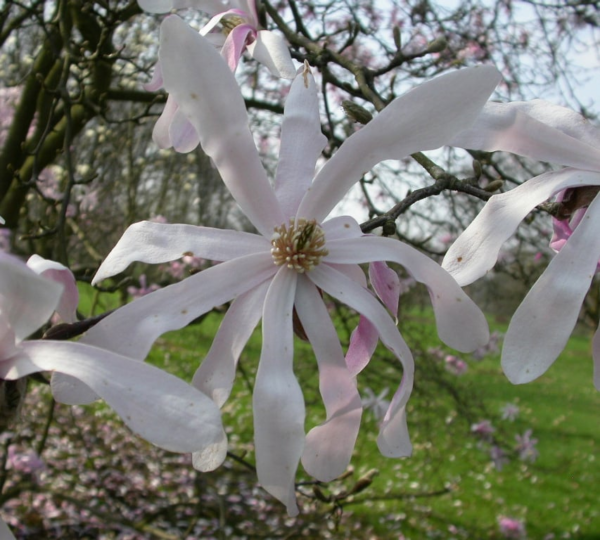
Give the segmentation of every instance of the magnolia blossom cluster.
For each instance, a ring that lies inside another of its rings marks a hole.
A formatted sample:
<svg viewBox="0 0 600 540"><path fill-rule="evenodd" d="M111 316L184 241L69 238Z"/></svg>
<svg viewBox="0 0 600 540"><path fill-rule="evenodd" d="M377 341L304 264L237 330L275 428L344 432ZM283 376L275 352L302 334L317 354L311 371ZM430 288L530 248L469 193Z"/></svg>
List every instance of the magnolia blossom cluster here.
<svg viewBox="0 0 600 540"><path fill-rule="evenodd" d="M39 371L52 371L52 391L57 401L80 405L103 397L135 432L164 449L191 453L194 468L209 472L225 461L228 445L219 412L230 396L239 358L254 329L262 323L262 347L253 390L254 447L258 479L266 491L284 503L292 517L298 513L294 478L299 464L318 481L328 482L342 475L349 465L364 409L369 407L380 421L377 443L382 455L395 458L412 454L406 409L414 383L415 361L398 327L398 300L407 285L387 263L403 266L411 281L428 289L440 340L453 349L479 357L497 350L500 335L490 338L485 316L461 289L491 270L504 243L532 208L556 195L560 206L552 246L558 253L517 311L505 336L501 362L511 382L526 383L544 372L564 348L600 259L600 237L597 233L600 205L589 186L600 186L600 133L571 111L540 101L503 104L487 102L501 76L492 65L463 69L437 77L396 98L369 123L352 134L322 167L316 167L327 142L322 132L317 85L309 64L295 65L282 35L261 28L255 2L244 0L138 0L141 7L154 14L194 7L211 18L198 33L177 15L166 15L161 25L159 57L150 89L164 88L169 98L153 132L157 145L186 153L199 146L209 157L255 233L148 221L131 225L98 269L94 284L122 272L133 262L172 266L185 257L197 270L173 285L156 290L141 276L136 300L103 318L77 342L26 340L57 312L66 323L76 323L77 297L73 277L63 266L36 257L27 264L0 253L0 377L11 381ZM408 244L392 238L364 234L352 216L331 216L332 210L367 171L384 160L402 160L415 153L449 145L475 150L503 150L567 166L524 182L520 187L491 198L480 214L449 248L442 266ZM271 179L260 159L234 71L245 52L279 77L293 79L285 102L277 170ZM157 337L181 328L217 306L229 306L210 349L198 367L190 385L143 362ZM304 395L294 373L294 332L311 342L317 366L325 417L306 434ZM358 392L359 375L367 366L380 340L402 366L402 377L393 395ZM340 343L324 295L347 305L361 316L346 351ZM536 459L535 442L529 431L517 439L521 459ZM459 376L466 371L466 363L454 354L440 356L447 370ZM488 420L472 426L473 434L492 445L494 429ZM600 389L600 337L594 337L595 384ZM492 446L496 462L503 463L502 450Z"/></svg>

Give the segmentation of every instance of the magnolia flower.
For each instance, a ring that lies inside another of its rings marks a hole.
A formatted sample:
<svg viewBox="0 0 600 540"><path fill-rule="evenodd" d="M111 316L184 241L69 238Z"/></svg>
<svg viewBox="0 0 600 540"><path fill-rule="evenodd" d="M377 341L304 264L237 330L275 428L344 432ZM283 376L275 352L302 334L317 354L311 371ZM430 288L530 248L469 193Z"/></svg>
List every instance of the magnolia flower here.
<svg viewBox="0 0 600 540"><path fill-rule="evenodd" d="M596 191L586 186L600 186L600 131L589 124L583 117L568 109L539 100L529 102L518 102L507 104L487 103L473 127L459 134L451 143L456 146L485 151L508 151L542 161L559 163L568 167L543 174L527 181L511 191L492 196L481 212L447 252L443 265L461 285L466 285L481 277L494 266L503 243L513 234L520 222L538 205L565 190L569 190L570 203L564 205L562 225L555 230L553 245L558 252L516 311L504 339L502 362L505 373L512 382L519 384L534 380L546 371L563 350L577 321L581 306L598 266L600 258L600 197L595 197ZM600 391L600 331L593 338L594 384Z"/></svg>
<svg viewBox="0 0 600 540"><path fill-rule="evenodd" d="M539 454L539 453L536 447L538 440L531 437L532 433L532 429L527 429L523 435L516 435L515 438L517 442L516 449L519 454L519 458L524 461L535 462Z"/></svg>
<svg viewBox="0 0 600 540"><path fill-rule="evenodd" d="M204 394L177 378L149 365L142 364L109 351L81 343L45 340L22 341L45 324L55 310L64 308L66 314L73 312L73 290L75 283L72 274L62 265L36 257L29 261L40 274L16 258L5 253L0 253L0 379L15 380L36 372L45 371L67 374L83 382L112 407L132 430L152 443L172 451L189 452L220 442L224 436L218 408ZM196 427L190 433L190 422Z"/></svg>
<svg viewBox="0 0 600 540"><path fill-rule="evenodd" d="M505 516L498 516L498 523L501 534L507 539L521 539L526 537L526 533L524 524L520 521L514 518L509 517Z"/></svg>
<svg viewBox="0 0 600 540"><path fill-rule="evenodd" d="M231 70L235 72L242 54L246 49L252 57L264 65L277 77L291 79L295 77L296 71L287 45L284 39L274 32L259 29L260 25L255 0L137 0L142 9L154 13L165 13L174 9L193 8L206 12L213 18L200 30L200 34L210 39L212 43L218 47ZM162 148L174 147L177 151L188 152L196 148L199 142L198 133L180 110L176 100L170 95L163 111L155 126L153 134L154 141ZM164 86L160 60L155 68L152 81L144 87L149 91L156 91ZM223 31L214 31L218 25Z"/></svg>
<svg viewBox="0 0 600 540"><path fill-rule="evenodd" d="M238 356L261 318L263 342L253 395L255 448L258 479L267 491L285 503L291 516L297 513L294 477L300 459L309 475L326 482L343 474L349 462L359 427L362 410L361 399L320 291L354 308L375 327L382 342L403 364L403 378L381 422L378 444L383 455L398 457L412 453L404 411L413 386L414 360L392 317L366 286L366 279L358 264L387 260L403 265L415 279L429 288L441 340L462 351L472 350L488 340L488 328L482 313L443 269L416 249L393 239L364 235L351 217L324 219L361 175L383 159L400 159L418 150L436 148L473 121L499 78L495 68L488 67L459 71L431 81L395 100L375 119L348 139L315 176L315 164L326 143L320 124L317 89L307 66L295 79L285 105L278 167L273 188L261 163L248 124L244 101L233 75L210 44L174 15L162 22L160 56L165 85L200 135L202 148L217 166L223 180L259 234L184 225L143 222L131 226L98 270L94 283L123 271L133 261L160 264L190 254L221 263L128 304L93 327L82 340L142 360L160 334L183 327L216 306L232 301L208 354L194 376L193 384L222 406L231 392ZM305 407L302 392L293 372L293 321L296 316L315 353L326 417L323 423L304 434ZM205 471L217 467L225 457L226 442L220 452L195 452L194 467ZM79 384L77 397L83 401L85 392Z"/></svg>

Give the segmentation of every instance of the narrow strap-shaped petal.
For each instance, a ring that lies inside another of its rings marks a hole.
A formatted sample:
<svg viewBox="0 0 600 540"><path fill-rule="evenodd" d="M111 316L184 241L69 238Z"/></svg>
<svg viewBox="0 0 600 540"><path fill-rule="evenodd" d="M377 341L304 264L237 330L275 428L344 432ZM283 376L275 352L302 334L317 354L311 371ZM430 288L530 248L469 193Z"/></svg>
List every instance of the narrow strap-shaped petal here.
<svg viewBox="0 0 600 540"><path fill-rule="evenodd" d="M366 318L360 315L359 323L352 333L345 359L348 369L352 375L356 375L362 371L368 364L374 353L379 340L379 335L376 327Z"/></svg>
<svg viewBox="0 0 600 540"><path fill-rule="evenodd" d="M185 256L193 256L214 261L226 261L239 257L263 251L270 252L271 245L264 237L251 233L181 224L165 224L143 221L130 226L126 231L101 265L92 283L94 284L123 271L134 261L152 264L159 264L175 260Z"/></svg>
<svg viewBox="0 0 600 540"><path fill-rule="evenodd" d="M154 126L152 136L153 140L158 147L162 149L167 149L173 146L171 139L170 127L174 117L178 110L178 106L172 95L168 97L162 112Z"/></svg>
<svg viewBox="0 0 600 540"><path fill-rule="evenodd" d="M183 328L196 318L217 306L221 305L257 286L274 274L276 270L270 254L257 254L238 258L215 266L189 277L178 283L158 290L134 301L120 308L102 320L84 335L80 342L107 349L132 359L144 360L155 340L166 332ZM72 404L81 404L93 401L95 396L71 378L58 376L52 378L53 392L61 402Z"/></svg>
<svg viewBox="0 0 600 540"><path fill-rule="evenodd" d="M263 313L263 345L253 393L254 431L257 473L259 481L265 490L285 504L289 515L294 516L298 514L295 493L295 476L297 467L303 452L305 436L304 428L305 414L304 397L293 371L293 346L292 315L298 273L281 267L273 280L266 297Z"/></svg>
<svg viewBox="0 0 600 540"><path fill-rule="evenodd" d="M374 289L378 296L391 313L397 320L400 292L400 281L397 272L388 267L386 263L382 261L374 261L369 264L369 273L370 281Z"/></svg>
<svg viewBox="0 0 600 540"><path fill-rule="evenodd" d="M369 319L376 328L384 345L399 359L403 366L402 381L392 401L381 426L378 441L378 446L383 455L390 457L399 457L411 455L412 448L405 418L405 407L412 391L414 376L414 362L411 352L399 332L395 324L385 309L368 291L328 265L322 264L311 270L308 276L315 284L328 294L344 303Z"/></svg>
<svg viewBox="0 0 600 540"><path fill-rule="evenodd" d="M319 371L319 388L326 410L326 421L307 433L305 447L302 456L302 463L308 474L321 481L328 482L343 474L349 464L359 430L362 412L362 403L355 381L346 366L343 353L336 330L321 297L313 283L305 276L300 275L295 304L300 320L317 359Z"/></svg>
<svg viewBox="0 0 600 540"><path fill-rule="evenodd" d="M410 246L399 241L388 238L369 236L360 238L328 242L327 246L329 251L327 262L352 264L384 260L402 265L415 280L426 285L429 290L436 319L438 334L441 340L449 346L462 352L470 352L487 343L489 339L488 325L482 312L464 292L450 274L428 257Z"/></svg>
<svg viewBox="0 0 600 540"><path fill-rule="evenodd" d="M368 124L348 138L318 173L312 186L300 205L298 216L322 221L353 185L376 164L387 159L401 160L414 152L438 148L448 143L456 133L466 129L473 123L500 79L498 71L489 65L470 69L464 69L438 77L420 85L392 102Z"/></svg>
<svg viewBox="0 0 600 540"><path fill-rule="evenodd" d="M161 28L160 60L165 88L174 98L179 107L193 124L199 136L203 150L214 162L223 180L245 214L261 233L270 238L274 228L285 221L258 155L252 135L249 131L245 104L234 76L212 45L178 17L170 16L163 21Z"/></svg>
<svg viewBox="0 0 600 540"><path fill-rule="evenodd" d="M215 401L218 407L222 407L230 395L234 380L236 367L241 353L248 340L261 319L266 294L271 280L267 280L239 297L231 304L222 322L206 357L194 375L192 384Z"/></svg>
<svg viewBox="0 0 600 540"><path fill-rule="evenodd" d="M14 333L17 341L20 341L39 329L51 316L59 304L63 290L63 286L56 282L44 278L38 275L24 263L15 257L0 251L0 310L6 318Z"/></svg>
<svg viewBox="0 0 600 540"><path fill-rule="evenodd" d="M451 141L450 145L476 150L493 151L506 151L543 161L600 172L600 147L594 147L593 142L600 143L600 132L592 127L579 115L562 107L539 101L534 105L525 102L499 103L490 102L486 104L476 122L467 130L460 133ZM579 117L579 127L577 123L575 117Z"/></svg>
<svg viewBox="0 0 600 540"><path fill-rule="evenodd" d="M57 262L45 259L37 255L32 255L27 262L27 266L40 276L60 284L64 287L59 304L56 309L62 320L67 323L72 323L76 321L76 311L79 301L79 294L73 273L65 266Z"/></svg>
<svg viewBox="0 0 600 540"><path fill-rule="evenodd" d="M295 79L285 102L284 118L281 130L281 139L279 157L275 183L275 192L281 206L284 215L294 216L302 198L310 186L314 176L316 163L328 139L321 132L317 89L310 69L305 68Z"/></svg>
<svg viewBox="0 0 600 540"><path fill-rule="evenodd" d="M573 169L566 169L547 173L529 180L516 188L504 193L492 196L475 219L451 246L444 259L442 265L456 280L462 286L468 285L481 277L495 265L501 246L514 232L520 223L532 209L565 188L589 185L600 185L600 174Z"/></svg>
<svg viewBox="0 0 600 540"><path fill-rule="evenodd" d="M593 339L592 345L593 357L593 379L595 388L600 391L600 327L595 333Z"/></svg>
<svg viewBox="0 0 600 540"><path fill-rule="evenodd" d="M581 307L595 273L600 254L600 197L596 197L588 209L586 215L562 249L554 257L545 271L531 289L513 316L504 339L502 354L502 365L505 373L511 382L518 384L529 382L542 375L561 353L565 346L577 321Z"/></svg>
<svg viewBox="0 0 600 540"><path fill-rule="evenodd" d="M242 24L235 27L228 35L221 49L221 54L226 61L231 71L235 72L246 45L249 36L254 34L255 30L250 24Z"/></svg>
<svg viewBox="0 0 600 540"><path fill-rule="evenodd" d="M218 444L225 436L222 428L219 409L209 398L182 380L155 367L120 356L108 351L77 342L57 342L40 340L21 343L17 356L0 363L0 378L17 379L34 372L51 371L67 374L80 380L106 401L133 431L153 444L174 452L191 452Z"/></svg>
<svg viewBox="0 0 600 540"><path fill-rule="evenodd" d="M270 31L265 30L261 30L257 32L256 40L248 45L248 50L252 57L259 62L267 67L274 76L287 79L293 79L297 73L287 44L283 37Z"/></svg>

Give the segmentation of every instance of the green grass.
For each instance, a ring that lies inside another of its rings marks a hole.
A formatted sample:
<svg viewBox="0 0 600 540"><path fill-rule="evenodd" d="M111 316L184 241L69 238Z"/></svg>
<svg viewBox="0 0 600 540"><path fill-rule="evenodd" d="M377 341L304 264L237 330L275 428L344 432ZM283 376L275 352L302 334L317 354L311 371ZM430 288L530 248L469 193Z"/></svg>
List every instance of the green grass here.
<svg viewBox="0 0 600 540"><path fill-rule="evenodd" d="M500 538L497 517L504 514L525 521L528 538L541 539L551 532L558 538L600 539L600 459L598 455L600 395L592 385L590 335L574 336L563 354L544 376L529 385L512 386L502 373L498 356L489 357L480 362L469 360L469 372L458 379L418 352L439 345L429 311L421 311L400 325L415 354L417 362L416 388L409 406L408 421L415 450L412 458L397 460L383 458L376 447L377 423L369 413L365 413L352 463L355 473L343 481L321 487L325 495L334 495L343 488L350 489L359 477L371 469L377 469L378 475L367 489L351 498L339 500L339 508L374 528L379 538L397 538L401 532L407 538ZM189 381L208 350L222 317L219 313L211 313L201 323L161 337L150 355L149 361ZM232 397L224 408L224 421L230 436L230 449L253 461L251 391L260 351L260 330L257 330L243 353ZM492 420L499 441L509 450L515 446L515 436L530 428L538 441L539 458L534 464L513 459L499 472L469 430L471 424L485 418ZM325 417L318 391L316 364L309 346L297 340L295 366L307 402L307 430ZM359 377L359 390L369 386L376 392L390 386L390 397L401 378L396 362L384 349L378 349L375 358ZM517 403L521 412L515 423L500 420L499 409L508 402ZM300 470L298 480L311 480Z"/></svg>

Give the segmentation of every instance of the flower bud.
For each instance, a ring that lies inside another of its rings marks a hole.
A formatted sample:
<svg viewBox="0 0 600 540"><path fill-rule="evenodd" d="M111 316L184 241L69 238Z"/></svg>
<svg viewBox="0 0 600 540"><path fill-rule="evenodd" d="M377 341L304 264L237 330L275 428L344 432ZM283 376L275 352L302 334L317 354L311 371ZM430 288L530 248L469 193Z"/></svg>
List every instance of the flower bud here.
<svg viewBox="0 0 600 540"><path fill-rule="evenodd" d="M371 113L361 106L349 100L345 100L342 102L342 106L347 116L356 122L362 124L366 124L371 121L373 117Z"/></svg>

